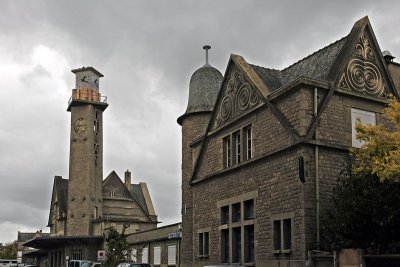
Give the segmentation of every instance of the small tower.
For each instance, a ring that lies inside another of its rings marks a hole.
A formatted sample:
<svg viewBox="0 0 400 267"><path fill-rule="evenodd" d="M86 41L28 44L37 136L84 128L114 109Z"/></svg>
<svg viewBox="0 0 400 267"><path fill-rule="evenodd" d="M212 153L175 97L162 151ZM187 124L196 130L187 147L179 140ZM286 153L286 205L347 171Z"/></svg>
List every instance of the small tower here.
<svg viewBox="0 0 400 267"><path fill-rule="evenodd" d="M69 182L68 189L67 236L82 236L92 235L92 221L101 218L102 214L102 192L103 170L103 125L102 118L103 112L108 106L105 100L106 98L101 96L99 89L99 78L104 76L91 66L78 69L71 70L76 76L76 89L72 89L72 96L68 104L68 110L71 114L70 147Z"/></svg>
<svg viewBox="0 0 400 267"><path fill-rule="evenodd" d="M181 262L189 264L192 262L193 248L193 223L192 219L193 213L192 190L189 184L194 164L190 144L192 140L205 132L211 116L223 77L219 71L208 64L208 51L211 47L207 45L202 48L206 50L206 64L202 67L195 71L191 77L189 87L189 98L186 112L177 119L178 124L182 126L182 232L183 234L181 247L185 250L181 255Z"/></svg>

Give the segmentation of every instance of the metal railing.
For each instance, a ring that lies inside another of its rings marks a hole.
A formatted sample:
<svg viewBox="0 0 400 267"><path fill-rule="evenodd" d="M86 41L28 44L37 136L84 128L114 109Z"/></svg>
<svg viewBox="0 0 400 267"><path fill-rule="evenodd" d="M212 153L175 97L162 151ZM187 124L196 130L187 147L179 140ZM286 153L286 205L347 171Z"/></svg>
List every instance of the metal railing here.
<svg viewBox="0 0 400 267"><path fill-rule="evenodd" d="M106 105L107 101L107 96L100 96L100 97L99 101L90 100L90 101L94 102L105 103ZM68 105L70 105L73 100L85 100L87 99L79 98L73 98L72 95L68 101Z"/></svg>

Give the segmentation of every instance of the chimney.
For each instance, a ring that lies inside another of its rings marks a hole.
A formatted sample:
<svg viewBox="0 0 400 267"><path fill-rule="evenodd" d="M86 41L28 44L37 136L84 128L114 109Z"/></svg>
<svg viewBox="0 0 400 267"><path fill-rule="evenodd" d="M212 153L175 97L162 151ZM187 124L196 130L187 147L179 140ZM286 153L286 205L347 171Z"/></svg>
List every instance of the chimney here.
<svg viewBox="0 0 400 267"><path fill-rule="evenodd" d="M125 184L126 188L130 191L131 185L131 173L128 169L125 173Z"/></svg>
<svg viewBox="0 0 400 267"><path fill-rule="evenodd" d="M382 54L387 65L388 70L394 84L395 88L397 91L400 96L400 64L398 63L393 61L393 60L395 57L391 55L391 53L390 52L386 50L387 51L383 51Z"/></svg>

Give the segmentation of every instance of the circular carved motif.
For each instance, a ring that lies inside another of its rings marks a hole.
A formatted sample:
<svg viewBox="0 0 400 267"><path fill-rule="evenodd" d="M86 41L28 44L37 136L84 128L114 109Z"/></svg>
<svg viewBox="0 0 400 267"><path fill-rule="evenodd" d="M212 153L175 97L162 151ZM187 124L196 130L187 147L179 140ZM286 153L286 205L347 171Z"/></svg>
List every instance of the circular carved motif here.
<svg viewBox="0 0 400 267"><path fill-rule="evenodd" d="M221 114L221 118L223 121L228 120L232 112L232 106L233 108L232 100L230 96L225 96L222 101L221 105L220 116Z"/></svg>
<svg viewBox="0 0 400 267"><path fill-rule="evenodd" d="M371 62L365 61L357 58L351 60L348 65L345 75L350 87L356 90L361 92L366 91L371 94L378 95L382 94L383 90L382 82L382 78L379 70L377 66Z"/></svg>
<svg viewBox="0 0 400 267"><path fill-rule="evenodd" d="M237 98L238 106L239 110L243 111L247 109L249 106L251 94L250 89L246 84L245 84L241 86L238 91Z"/></svg>

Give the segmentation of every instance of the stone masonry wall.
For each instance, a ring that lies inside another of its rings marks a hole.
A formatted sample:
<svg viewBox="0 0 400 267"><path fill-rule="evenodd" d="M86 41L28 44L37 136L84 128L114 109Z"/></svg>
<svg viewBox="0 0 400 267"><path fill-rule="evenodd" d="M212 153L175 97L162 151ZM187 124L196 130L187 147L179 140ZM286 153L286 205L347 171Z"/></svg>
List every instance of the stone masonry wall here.
<svg viewBox="0 0 400 267"><path fill-rule="evenodd" d="M332 191L340 174L344 167L345 156L348 152L345 148L351 146L351 107L377 112L381 112L384 106L382 102L368 100L338 92L334 94L321 116L316 132L316 142L320 143L318 151L318 160L315 159L315 145L305 143L285 150L280 153L258 159L261 156L288 146L294 141L268 108L262 107L221 130L211 135L197 177L210 177L190 187L193 193L193 205L194 211L192 224L193 260L196 266L220 263L220 244L219 215L220 211L217 207L217 202L229 198L235 197L247 192L258 190L255 208L256 212L255 232L256 266L270 265L274 266L289 259L305 264L308 250L316 249L316 232L317 228L316 217L316 163L318 163L320 207L320 219L331 205ZM305 136L314 116L313 114L314 88L303 87L292 91L274 100L280 110L288 119L301 136ZM252 124L253 134L253 160L223 170L223 137L248 124ZM271 218L288 213L293 213L294 226L292 236L293 247L290 255L275 255L272 251L272 235ZM195 230L210 227L210 255L208 259L199 259L196 254L198 250L198 235ZM305 161L306 183L299 182L298 159L301 155ZM329 90L318 88L318 104Z"/></svg>

